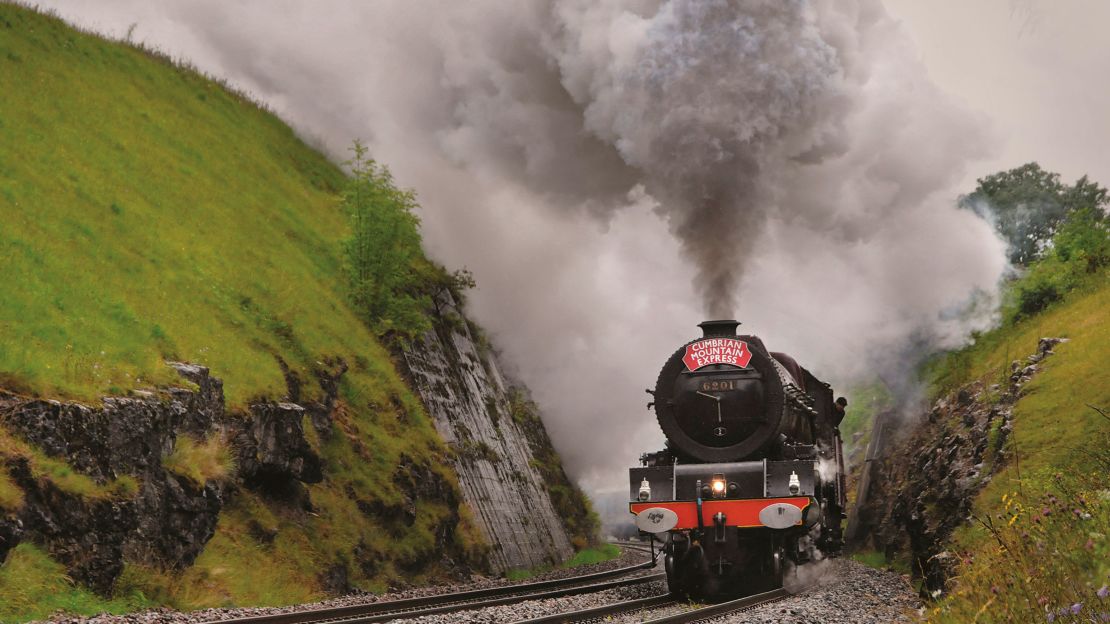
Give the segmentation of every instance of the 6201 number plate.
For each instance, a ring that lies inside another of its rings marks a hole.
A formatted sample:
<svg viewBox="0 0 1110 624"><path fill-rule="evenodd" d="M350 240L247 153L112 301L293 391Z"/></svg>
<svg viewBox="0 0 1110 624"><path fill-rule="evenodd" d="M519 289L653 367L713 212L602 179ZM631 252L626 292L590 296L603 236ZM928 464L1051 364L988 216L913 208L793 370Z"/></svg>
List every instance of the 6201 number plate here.
<svg viewBox="0 0 1110 624"><path fill-rule="evenodd" d="M699 390L704 392L723 391L736 390L738 387L738 379L715 379L713 380L702 380L699 385Z"/></svg>

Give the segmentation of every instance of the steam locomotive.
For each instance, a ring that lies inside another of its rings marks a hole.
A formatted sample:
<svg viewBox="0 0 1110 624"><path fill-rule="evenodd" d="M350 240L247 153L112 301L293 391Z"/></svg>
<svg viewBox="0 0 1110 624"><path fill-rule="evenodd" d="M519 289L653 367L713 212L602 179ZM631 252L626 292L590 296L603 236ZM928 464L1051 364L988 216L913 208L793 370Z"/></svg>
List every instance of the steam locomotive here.
<svg viewBox="0 0 1110 624"><path fill-rule="evenodd" d="M641 467L630 468L630 509L640 530L660 538L669 588L674 595L697 598L729 593L749 593L782 586L785 567L840 553L846 504L842 446L838 428L846 401L842 398L834 402L832 389L786 354L770 352L756 335L737 335L737 320L717 320L700 323L704 335L678 349L664 364L652 393L654 410L668 443L663 451L641 455Z"/></svg>

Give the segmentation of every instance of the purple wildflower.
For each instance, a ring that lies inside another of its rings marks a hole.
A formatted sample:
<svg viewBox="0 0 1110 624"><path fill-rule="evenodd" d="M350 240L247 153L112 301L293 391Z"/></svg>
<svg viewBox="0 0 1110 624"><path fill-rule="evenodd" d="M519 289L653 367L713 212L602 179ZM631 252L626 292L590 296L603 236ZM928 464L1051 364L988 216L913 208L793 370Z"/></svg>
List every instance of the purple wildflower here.
<svg viewBox="0 0 1110 624"><path fill-rule="evenodd" d="M1046 614L1046 616L1047 622L1051 623L1055 621L1056 615L1055 613L1051 612L1050 612Z"/></svg>
<svg viewBox="0 0 1110 624"><path fill-rule="evenodd" d="M1076 603L1071 606L1070 610L1072 614L1079 614L1082 609L1082 603Z"/></svg>
<svg viewBox="0 0 1110 624"><path fill-rule="evenodd" d="M1105 584L1098 590L1097 589L1096 595L1101 599L1106 598L1110 594L1110 590L1108 590L1108 586Z"/></svg>

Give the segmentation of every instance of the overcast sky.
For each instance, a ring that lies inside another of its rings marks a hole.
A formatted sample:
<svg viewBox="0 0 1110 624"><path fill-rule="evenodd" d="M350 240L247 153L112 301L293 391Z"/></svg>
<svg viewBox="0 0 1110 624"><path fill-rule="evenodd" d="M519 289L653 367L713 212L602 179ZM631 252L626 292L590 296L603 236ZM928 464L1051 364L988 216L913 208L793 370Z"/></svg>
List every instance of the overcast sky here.
<svg viewBox="0 0 1110 624"><path fill-rule="evenodd" d="M663 441L644 394L668 354L693 336L708 310L728 308L774 349L789 351L820 376L842 385L915 349L955 346L991 319L989 304L1004 266L1004 250L986 225L952 205L980 176L1033 160L1071 180L1085 173L1110 182L1103 145L1110 132L1109 44L1110 2L1072 0L1047 2L886 0L887 15L871 0L800 3L748 1L735 17L684 0L552 0L548 2L271 2L46 0L43 4L85 27L120 38L135 23L133 39L155 45L252 93L333 156L359 136L422 201L426 248L449 267L469 266L479 282L470 310L489 329L513 371L532 388L570 472L593 492L627 483L622 469ZM690 188L719 190L735 221L687 200ZM731 186L699 164L721 156L744 174ZM699 63L715 69L702 84L674 72ZM768 49L747 49L744 32L766 34ZM660 83L679 85L658 99L649 91ZM988 303L974 315L961 315L970 300Z"/></svg>
<svg viewBox="0 0 1110 624"><path fill-rule="evenodd" d="M929 0L883 0L892 15L900 19L917 46L931 77L941 88L991 117L1003 140L997 157L975 165L963 188L974 186L974 177L1034 160L1070 181L1086 173L1104 185L1110 183L1110 158L1106 157L1110 133L1110 89L1105 78L1110 74L1110 41L1105 30L1110 21L1110 2L1099 0Z"/></svg>

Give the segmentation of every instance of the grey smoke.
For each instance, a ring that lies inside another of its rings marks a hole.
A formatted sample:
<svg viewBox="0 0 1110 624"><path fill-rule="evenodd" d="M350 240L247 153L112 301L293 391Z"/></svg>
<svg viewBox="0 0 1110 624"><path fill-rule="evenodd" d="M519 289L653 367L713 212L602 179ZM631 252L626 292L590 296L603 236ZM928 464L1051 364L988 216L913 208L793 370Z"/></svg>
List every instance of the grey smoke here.
<svg viewBox="0 0 1110 624"><path fill-rule="evenodd" d="M549 46L560 70L558 78L580 108L584 129L600 139L636 172L636 178L659 203L657 210L663 215L697 270L697 282L710 316L727 316L734 310L739 279L746 259L745 242L758 236L773 200L765 171L795 158L817 160L826 143L824 134L833 130L827 121L838 118L834 85L838 69L834 50L817 32L815 10L799 2L747 2L675 0L638 13L623 2L589 6L564 3L554 11L561 24ZM600 24L620 44L598 51L597 31Z"/></svg>
<svg viewBox="0 0 1110 624"><path fill-rule="evenodd" d="M838 384L901 366L934 349L958 345L993 321L995 288L1005 266L1004 246L980 218L953 205L969 161L989 156L995 142L986 119L954 102L931 83L907 38L877 0L839 1L609 0L441 3L415 2L247 3L54 0L64 17L119 36L135 21L134 39L158 45L253 93L339 158L353 137L368 139L374 154L420 195L427 247L440 261L473 269L479 283L471 305L545 411L548 427L571 472L591 490L621 489L638 452L657 449L663 440L641 389L653 385L659 365L708 316L736 316L775 349L789 351L819 376Z"/></svg>
<svg viewBox="0 0 1110 624"><path fill-rule="evenodd" d="M826 585L836 582L835 571L831 559L825 559L818 552L818 558L813 561L800 565L787 565L783 578L783 588L791 594L798 594Z"/></svg>

